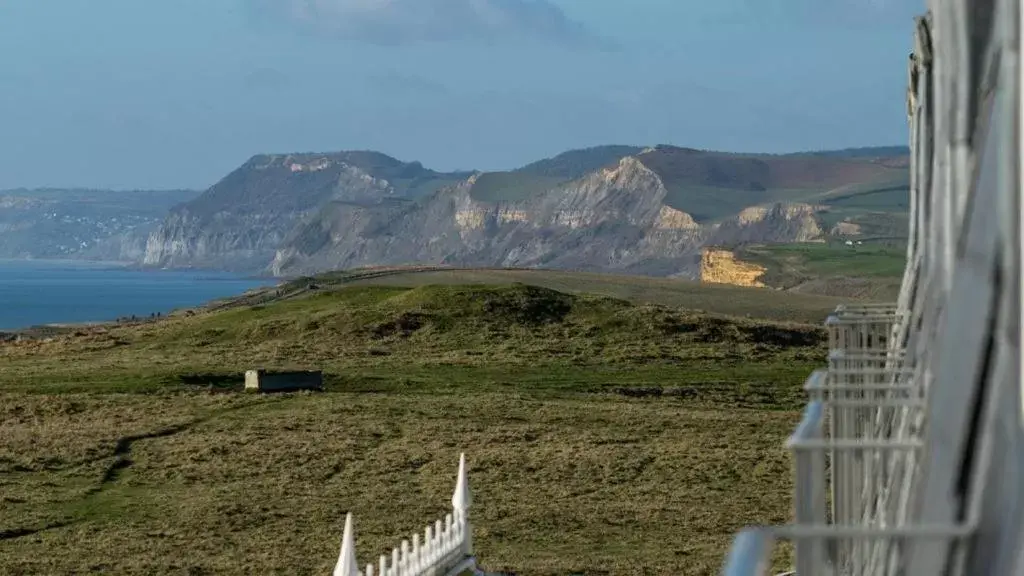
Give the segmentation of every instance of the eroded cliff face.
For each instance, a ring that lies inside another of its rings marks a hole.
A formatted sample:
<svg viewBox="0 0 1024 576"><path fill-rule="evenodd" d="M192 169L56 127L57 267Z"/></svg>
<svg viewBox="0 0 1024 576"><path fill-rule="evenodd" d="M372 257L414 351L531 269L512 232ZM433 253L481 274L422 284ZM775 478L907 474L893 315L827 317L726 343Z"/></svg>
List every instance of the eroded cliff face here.
<svg viewBox="0 0 1024 576"><path fill-rule="evenodd" d="M757 206L744 209L737 215L718 224L710 240L712 244L722 246L735 246L746 243L799 242L823 242L825 237L816 215L820 207L802 203L777 203L769 206Z"/></svg>
<svg viewBox="0 0 1024 576"><path fill-rule="evenodd" d="M719 248L705 248L702 252L700 268L700 278L701 282L727 284L751 287L765 287L760 279L766 271L764 267L751 263L741 261L737 259L732 251Z"/></svg>
<svg viewBox="0 0 1024 576"><path fill-rule="evenodd" d="M368 169L355 165L352 156L344 154L322 155L258 155L195 200L173 209L161 226L148 237L143 261L144 265L167 267L200 267L252 271L265 269L291 232L306 219L318 215L326 204L349 203L358 206L378 204L399 196L397 189L388 179L376 176ZM414 166L404 165L393 159L382 157L397 164L384 167L402 175L400 170L408 170L412 176L422 176Z"/></svg>
<svg viewBox="0 0 1024 576"><path fill-rule="evenodd" d="M687 215L663 206L665 191L656 175L630 156L612 168L600 170L525 201L510 203L485 203L474 200L471 195L474 177L414 205L376 207L369 209L334 205L298 228L285 242L270 267L275 275L307 273L326 268L342 268L382 264L431 263L474 266L547 267L600 270L637 268L650 258L679 258L697 249L705 232Z"/></svg>
<svg viewBox="0 0 1024 576"><path fill-rule="evenodd" d="M144 261L149 266L222 268L287 276L363 266L421 264L493 267L536 267L622 272L692 278L749 274L720 258L709 263L700 249L710 245L724 249L748 243L820 241L825 238L818 215L822 207L803 203L754 204L773 190L830 185L878 175L889 169L862 162L809 158L753 158L680 149L615 150L563 155L522 169L481 178L471 173L442 174L374 152L256 156L195 200L176 207L146 243Z"/></svg>
<svg viewBox="0 0 1024 576"><path fill-rule="evenodd" d="M269 271L276 275L306 274L325 269L378 265L428 263L473 266L538 267L615 271L696 278L700 275L701 247L715 237L722 243L771 240L792 241L818 237L821 233L809 205L783 205L754 209L723 223L700 225L691 215L666 205L666 188L657 174L633 157L625 157L618 163L517 203L483 203L471 198L474 177L439 192L424 201L399 205L364 207L334 203L296 228L278 249Z"/></svg>
<svg viewBox="0 0 1024 576"><path fill-rule="evenodd" d="M265 214L232 214L223 212L207 217L201 217L185 207L173 211L158 229L153 232L147 239L143 262L146 266L216 268L241 271L257 269L272 256L287 232L301 216L302 212L285 212L277 215Z"/></svg>

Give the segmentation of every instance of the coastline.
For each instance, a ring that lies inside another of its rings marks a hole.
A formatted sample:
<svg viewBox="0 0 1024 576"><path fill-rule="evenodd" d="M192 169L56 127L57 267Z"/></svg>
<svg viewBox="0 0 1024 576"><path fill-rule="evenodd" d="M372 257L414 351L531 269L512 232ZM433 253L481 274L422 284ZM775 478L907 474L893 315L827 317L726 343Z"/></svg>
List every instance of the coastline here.
<svg viewBox="0 0 1024 576"><path fill-rule="evenodd" d="M0 329L0 343L14 341L43 339L79 330L102 328L117 324L116 321L92 321L77 323L58 323L37 325L13 329Z"/></svg>
<svg viewBox="0 0 1024 576"><path fill-rule="evenodd" d="M187 266L175 267L159 267L146 265L134 260L100 260L65 258L0 258L0 264L8 263L19 264L41 263L46 264L67 265L79 267L106 267L145 272L160 272L173 271L184 272L188 271L195 272L207 272L218 274L233 275L233 279L257 281L271 281L282 282L291 279L257 272L238 272L224 269Z"/></svg>
<svg viewBox="0 0 1024 576"><path fill-rule="evenodd" d="M13 280L15 312L0 324L0 342L24 339L34 340L80 330L92 330L129 324L150 322L208 308L212 305L245 296L248 292L269 289L280 283L282 279L269 276L236 273L224 270L193 268L159 268L143 266L138 262L43 258L0 258L0 264ZM17 314L19 296L31 308L35 303L25 295L32 293L33 279L40 275L58 274L67 283L59 290L73 293L77 290L74 285L78 270L85 276L86 285L92 285L91 294L78 305L78 313L66 314L61 313ZM156 296L151 303L137 308L143 311L131 311L135 306L120 307L103 305L99 303L118 297L96 292L96 277L102 279L108 270L111 274L111 286L121 287L113 293L134 290L132 277L139 281L139 293L144 294L154 286L163 286L164 282L157 277L162 273L172 275L168 280L171 285L186 285L182 290L192 292L191 284L201 286L191 298ZM94 311L99 319L81 320L63 320L60 316L92 316ZM29 282L29 290L17 288L24 281ZM4 278L0 276L0 290L4 289ZM221 283L226 284L221 288L209 288ZM159 312L161 317L152 316L152 310ZM143 274L151 280L138 280ZM228 283L240 284L232 287Z"/></svg>
<svg viewBox="0 0 1024 576"><path fill-rule="evenodd" d="M158 318L145 317L129 322L123 322L116 320L88 321L76 322L62 322L39 324L16 328L0 329L0 343L13 340L36 339L44 338L81 330L142 324L156 322L181 314L205 308L210 303L205 303L197 306L176 309Z"/></svg>
<svg viewBox="0 0 1024 576"><path fill-rule="evenodd" d="M268 274L263 274L251 272L241 272L224 269L189 266L171 267L157 267L132 261L126 263L126 268L132 270L144 272L187 272L207 272L217 274L233 275L234 279L256 281L275 281L279 282L284 279Z"/></svg>

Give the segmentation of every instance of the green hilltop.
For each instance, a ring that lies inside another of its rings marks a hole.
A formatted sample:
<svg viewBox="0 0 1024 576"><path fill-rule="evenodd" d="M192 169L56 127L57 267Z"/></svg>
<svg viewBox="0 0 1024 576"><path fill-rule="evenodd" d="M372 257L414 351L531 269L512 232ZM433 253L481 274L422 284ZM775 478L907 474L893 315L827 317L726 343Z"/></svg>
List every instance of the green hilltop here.
<svg viewBox="0 0 1024 576"><path fill-rule="evenodd" d="M734 214L746 207L778 201L815 202L835 206L837 215L858 214L869 208L886 212L902 207L905 212L909 177L904 159L908 154L906 147L896 146L778 154L752 154L730 153L660 145L650 148L620 145L609 145L569 151L515 170L481 173L471 191L473 199L488 202L513 202L522 201L616 163L624 157L634 156L661 178L668 190L667 203L674 208L690 213L699 221L711 221Z"/></svg>

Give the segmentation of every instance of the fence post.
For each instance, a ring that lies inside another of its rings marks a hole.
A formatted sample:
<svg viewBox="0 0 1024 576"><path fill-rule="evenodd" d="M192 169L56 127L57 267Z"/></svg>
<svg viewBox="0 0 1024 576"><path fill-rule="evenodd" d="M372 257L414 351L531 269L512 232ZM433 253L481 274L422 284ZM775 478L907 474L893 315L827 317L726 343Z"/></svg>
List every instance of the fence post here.
<svg viewBox="0 0 1024 576"><path fill-rule="evenodd" d="M460 457L457 481L454 493L452 497L452 503L456 518L456 521L462 524L462 539L461 548L466 555L472 555L472 531L468 516L468 512L471 502L471 498L465 461L465 455L463 452Z"/></svg>
<svg viewBox="0 0 1024 576"><path fill-rule="evenodd" d="M814 400L807 405L802 420L788 442L789 447L794 453L796 464L796 476L794 485L795 499L795 514L797 523L820 528L826 524L826 499L824 481L824 448L819 444L824 440L823 427L824 401ZM825 558L825 541L821 536L798 541L796 547L796 573L801 574L824 574Z"/></svg>
<svg viewBox="0 0 1024 576"><path fill-rule="evenodd" d="M339 555L339 559L333 571L333 576L359 576L358 565L356 559L354 540L352 515L350 511L346 516L343 534L341 550Z"/></svg>
<svg viewBox="0 0 1024 576"><path fill-rule="evenodd" d="M731 548L725 565L721 573L722 576L762 576L767 573L770 563L770 555L773 539L769 531L762 529L755 529L749 528L742 531L737 535Z"/></svg>

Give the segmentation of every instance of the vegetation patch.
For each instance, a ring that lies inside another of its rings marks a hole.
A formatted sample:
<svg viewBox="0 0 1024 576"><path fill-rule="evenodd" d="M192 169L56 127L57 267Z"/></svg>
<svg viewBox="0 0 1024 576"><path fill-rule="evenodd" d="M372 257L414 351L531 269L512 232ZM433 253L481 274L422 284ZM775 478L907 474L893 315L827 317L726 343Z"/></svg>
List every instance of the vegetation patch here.
<svg viewBox="0 0 1024 576"><path fill-rule="evenodd" d="M488 172L479 174L475 182L470 189L470 195L474 200L493 203L502 202L517 202L525 200L553 189L568 181L568 178L518 171Z"/></svg>
<svg viewBox="0 0 1024 576"><path fill-rule="evenodd" d="M378 324L372 328L372 334L378 338L387 338L396 335L404 337L408 337L421 328L430 320L430 316L425 314L413 312L402 312L393 320Z"/></svg>
<svg viewBox="0 0 1024 576"><path fill-rule="evenodd" d="M843 299L814 294L795 294L776 290L697 282L679 279L535 269L472 269L433 267L388 267L325 273L221 302L210 310L239 309L243 308L253 310L272 302L293 301L338 290L356 287L373 288L360 293L361 302L383 301L408 288L455 286L467 287L505 285L518 283L541 287L569 294L606 297L628 304L651 304L717 314L776 321L821 322ZM315 291L304 288L311 280L319 287Z"/></svg>
<svg viewBox="0 0 1024 576"><path fill-rule="evenodd" d="M616 164L624 157L640 154L645 149L641 147L621 145L607 145L567 151L554 157L535 162L521 168L516 172L567 179L576 179L602 168Z"/></svg>
<svg viewBox="0 0 1024 576"><path fill-rule="evenodd" d="M0 343L0 464L4 485L0 566L10 573L70 573L97 570L114 573L328 573L335 558L345 512L355 512L361 557L366 561L446 513L459 451L469 458L476 554L487 570L531 574L600 573L717 574L734 533L744 525L784 522L790 517L791 462L783 447L806 399L800 384L826 358L820 326L724 316L690 309L521 284L360 285L356 283L298 298L137 324L89 327L47 339ZM236 394L245 369L323 369L326 393ZM791 566L791 549L778 548L774 563L780 571Z"/></svg>
<svg viewBox="0 0 1024 576"><path fill-rule="evenodd" d="M769 155L731 154L667 146L659 146L638 156L642 162L659 176L669 191L665 201L672 207L690 214L699 222L715 221L736 214L747 207L785 201L813 202L826 205L832 195L846 195L849 199L861 192L883 190L904 184L909 176L906 167L859 157L839 155L829 156L811 154Z"/></svg>
<svg viewBox="0 0 1024 576"><path fill-rule="evenodd" d="M535 325L562 321L571 310L576 297L545 288L520 284L512 287L487 291L483 292L481 305L482 311L488 318L515 323Z"/></svg>

